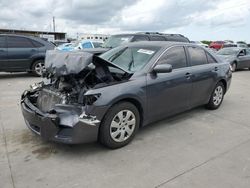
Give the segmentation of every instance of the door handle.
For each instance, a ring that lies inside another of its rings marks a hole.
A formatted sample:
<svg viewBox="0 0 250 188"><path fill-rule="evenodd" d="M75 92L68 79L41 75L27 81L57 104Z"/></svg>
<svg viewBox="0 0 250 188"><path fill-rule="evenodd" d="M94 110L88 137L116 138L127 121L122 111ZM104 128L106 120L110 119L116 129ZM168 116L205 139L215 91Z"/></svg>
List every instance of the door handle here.
<svg viewBox="0 0 250 188"><path fill-rule="evenodd" d="M218 71L218 67L216 67L215 66L214 71Z"/></svg>
<svg viewBox="0 0 250 188"><path fill-rule="evenodd" d="M187 79L190 79L192 74L188 72L185 74L185 75Z"/></svg>

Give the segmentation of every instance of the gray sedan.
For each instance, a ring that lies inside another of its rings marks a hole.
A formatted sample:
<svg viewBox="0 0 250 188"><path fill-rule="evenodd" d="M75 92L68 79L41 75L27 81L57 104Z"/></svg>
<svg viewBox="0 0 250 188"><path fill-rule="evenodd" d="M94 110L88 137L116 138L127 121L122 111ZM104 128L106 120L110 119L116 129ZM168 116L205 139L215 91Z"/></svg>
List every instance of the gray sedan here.
<svg viewBox="0 0 250 188"><path fill-rule="evenodd" d="M218 51L217 54L219 57L227 61L231 64L232 70L233 72L237 70L237 69L241 69L248 68L250 71L250 49L248 48L230 47L228 48L224 48Z"/></svg>
<svg viewBox="0 0 250 188"><path fill-rule="evenodd" d="M201 105L205 105L209 109L217 109L221 105L224 96L230 85L232 73L229 64L218 59L208 51L194 44L173 42L137 42L115 48L103 54L99 57L85 52L47 52L45 65L46 69L45 80L32 86L30 90L26 90L22 95L21 104L23 115L28 128L35 133L45 139L70 144L83 143L97 141L110 148L118 148L126 145L132 140L140 127Z"/></svg>

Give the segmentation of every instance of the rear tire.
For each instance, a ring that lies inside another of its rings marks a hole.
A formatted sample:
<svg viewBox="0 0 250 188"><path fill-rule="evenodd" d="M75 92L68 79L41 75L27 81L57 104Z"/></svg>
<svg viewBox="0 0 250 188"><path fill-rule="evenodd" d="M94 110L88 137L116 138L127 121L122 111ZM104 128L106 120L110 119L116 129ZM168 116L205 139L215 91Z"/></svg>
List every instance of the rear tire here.
<svg viewBox="0 0 250 188"><path fill-rule="evenodd" d="M214 110L219 108L222 103L224 96L225 92L225 88L223 83L222 82L218 82L213 91L209 101L207 105L206 104L206 108L211 109L209 110Z"/></svg>
<svg viewBox="0 0 250 188"><path fill-rule="evenodd" d="M42 76L42 75L44 68L44 60L40 59L40 60L35 61L32 66L32 70L31 68L32 71L32 74L36 76Z"/></svg>
<svg viewBox="0 0 250 188"><path fill-rule="evenodd" d="M138 110L132 103L126 102L122 102L117 104L116 104L109 110L108 111L102 121L99 133L99 142L105 146L109 148L114 149L122 147L128 144L134 137L139 127L140 123L140 115Z"/></svg>

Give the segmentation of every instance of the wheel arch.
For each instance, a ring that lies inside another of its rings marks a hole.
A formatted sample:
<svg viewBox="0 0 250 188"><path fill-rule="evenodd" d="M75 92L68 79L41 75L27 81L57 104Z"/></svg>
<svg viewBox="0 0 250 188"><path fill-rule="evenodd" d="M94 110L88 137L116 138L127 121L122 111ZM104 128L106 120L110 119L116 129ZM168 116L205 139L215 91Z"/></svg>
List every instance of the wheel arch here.
<svg viewBox="0 0 250 188"><path fill-rule="evenodd" d="M225 89L225 94L227 90L227 83L225 79L220 79L217 83L221 82L223 85Z"/></svg>
<svg viewBox="0 0 250 188"><path fill-rule="evenodd" d="M109 108L110 109L115 105L119 103L126 102L128 102L132 104L136 107L139 112L140 118L140 128L143 124L144 119L144 115L145 109L144 111L143 106L141 102L137 99L133 97L124 97L126 98L122 98L115 100ZM103 117L107 114L106 113L108 113L108 109L107 112L106 112Z"/></svg>
<svg viewBox="0 0 250 188"><path fill-rule="evenodd" d="M33 58L30 66L30 70L32 70L32 68L35 62L39 60L45 60L45 57L44 57L40 56L42 57L37 57Z"/></svg>
<svg viewBox="0 0 250 188"><path fill-rule="evenodd" d="M133 98L125 98L123 99L118 101L117 103L122 102L129 102L131 103L138 109L140 117L140 127L142 126L143 122L144 114L143 116L144 111L142 105L137 99Z"/></svg>

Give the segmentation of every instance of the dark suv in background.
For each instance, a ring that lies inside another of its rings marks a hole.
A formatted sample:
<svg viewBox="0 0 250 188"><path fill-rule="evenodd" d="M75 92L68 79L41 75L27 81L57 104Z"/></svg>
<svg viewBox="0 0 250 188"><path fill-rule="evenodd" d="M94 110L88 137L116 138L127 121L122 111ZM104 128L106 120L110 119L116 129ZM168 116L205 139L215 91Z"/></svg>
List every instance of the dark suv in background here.
<svg viewBox="0 0 250 188"><path fill-rule="evenodd" d="M138 32L140 33L128 34L123 34L111 35L104 43L101 48L87 49L83 51L85 51L98 55L103 53L109 50L118 46L126 44L130 42L147 41L166 41L181 42L190 43L190 40L186 37L180 34L168 34L156 32Z"/></svg>
<svg viewBox="0 0 250 188"><path fill-rule="evenodd" d="M44 66L44 62L46 50L53 50L55 46L51 43L42 39L36 37L16 35L12 34L0 34L0 72L30 72L37 76L41 76Z"/></svg>
<svg viewBox="0 0 250 188"><path fill-rule="evenodd" d="M129 42L146 41L166 41L185 42L190 42L189 39L180 34L167 34L155 32L139 32L141 33L131 34L123 34L113 35L107 39L108 40L104 43L103 47L109 48L113 48L121 45L122 44Z"/></svg>

